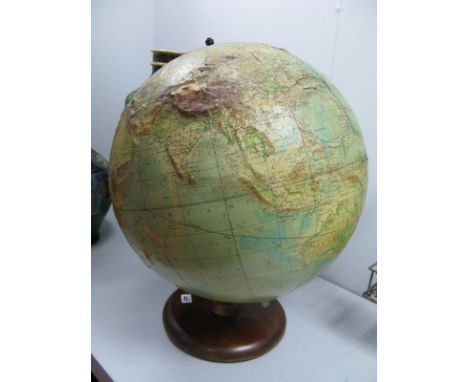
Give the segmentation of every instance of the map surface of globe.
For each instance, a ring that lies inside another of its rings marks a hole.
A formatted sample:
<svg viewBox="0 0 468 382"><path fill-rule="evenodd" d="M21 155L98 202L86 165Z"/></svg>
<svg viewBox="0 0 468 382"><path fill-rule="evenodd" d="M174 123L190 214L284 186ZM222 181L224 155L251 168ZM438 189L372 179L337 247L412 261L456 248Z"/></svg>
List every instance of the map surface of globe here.
<svg viewBox="0 0 468 382"><path fill-rule="evenodd" d="M163 67L143 84L123 111L114 139L110 161L111 192L116 217L129 243L147 265L185 291L210 299L227 302L253 302L269 300L293 290L314 277L336 258L348 241L355 228L364 203L367 184L367 156L358 123L351 109L333 84L313 68L284 50L257 43L230 43L205 47L183 55Z"/></svg>

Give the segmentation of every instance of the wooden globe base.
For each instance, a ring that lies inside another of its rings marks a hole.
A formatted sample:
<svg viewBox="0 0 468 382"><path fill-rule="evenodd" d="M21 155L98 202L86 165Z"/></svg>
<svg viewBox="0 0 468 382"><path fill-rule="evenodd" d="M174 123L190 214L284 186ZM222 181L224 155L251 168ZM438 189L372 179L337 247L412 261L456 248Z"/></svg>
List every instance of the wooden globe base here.
<svg viewBox="0 0 468 382"><path fill-rule="evenodd" d="M238 304L230 304L215 302L191 294L192 303L182 303L181 295L186 293L179 289L168 298L163 311L163 321L166 332L171 341L179 348L185 352L196 357L215 362L236 362L248 360L263 355L274 347L280 340L284 333L286 325L286 318L283 308L277 300L271 301L267 304L254 303Z"/></svg>

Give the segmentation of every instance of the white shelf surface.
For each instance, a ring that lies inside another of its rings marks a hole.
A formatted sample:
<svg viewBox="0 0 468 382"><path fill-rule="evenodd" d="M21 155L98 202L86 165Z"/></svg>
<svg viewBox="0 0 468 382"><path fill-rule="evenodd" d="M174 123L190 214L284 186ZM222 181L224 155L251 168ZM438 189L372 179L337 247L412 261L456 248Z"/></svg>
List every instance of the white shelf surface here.
<svg viewBox="0 0 468 382"><path fill-rule="evenodd" d="M256 359L239 363L228 364L214 363L198 359L183 353L170 342L165 333L162 321L162 310L166 299L177 288L146 267L128 245L111 210L101 228L101 239L92 248L92 370L101 382L150 382L159 381L169 382L244 381L267 382L301 381L326 382L376 382L376 305L319 277L297 290L279 299L287 315L287 325L284 337L272 351Z"/></svg>

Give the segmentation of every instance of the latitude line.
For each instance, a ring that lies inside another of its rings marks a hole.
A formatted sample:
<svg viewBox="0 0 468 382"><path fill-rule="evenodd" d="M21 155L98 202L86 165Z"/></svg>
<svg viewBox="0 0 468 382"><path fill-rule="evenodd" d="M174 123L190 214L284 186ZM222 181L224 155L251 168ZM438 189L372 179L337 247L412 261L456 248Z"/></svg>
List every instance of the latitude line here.
<svg viewBox="0 0 468 382"><path fill-rule="evenodd" d="M151 208L153 207L149 207L141 209L136 208L132 209L119 209L131 212L136 212L144 210L157 210L174 209L179 208L192 207L197 205L208 204L218 202L222 202L223 200L227 200L239 198L246 196L248 196L251 194L245 193L243 194L235 195L223 198L209 200L201 201L190 203L186 203L174 205L170 205L157 207Z"/></svg>
<svg viewBox="0 0 468 382"><path fill-rule="evenodd" d="M224 230L216 231L207 229L200 226L191 224L187 224L160 214L150 209L140 209L136 212L140 212L144 211L168 221L177 224L182 225L186 225L196 230L202 231L202 233L191 233L186 235L199 235L210 233L215 234L226 237L226 236L236 238L249 238L267 240L292 240L312 238L318 236L322 235L323 234L316 234L301 236L281 237L259 236L239 234L229 234ZM160 237L182 237L187 236L185 235L166 235ZM263 224L254 224L246 227L246 228L258 226ZM325 235L334 231L328 231L323 233ZM268 223L275 222L273 220Z"/></svg>
<svg viewBox="0 0 468 382"><path fill-rule="evenodd" d="M341 166L336 166L331 168L327 168L320 171L316 171L315 174L317 176L328 174L337 171L345 169L354 165L359 162L367 160L367 155L360 157L353 161ZM172 171L159 174L155 177L150 178L141 180L156 181L160 181L165 178L171 178L176 175L177 175L177 171ZM323 140L322 142L325 147L333 148L337 148L342 147L340 143L333 145L327 142L336 141L338 140L338 138L330 140ZM198 173L216 169L217 167L215 166L202 169L199 169L187 167L191 172ZM283 150L275 151L275 154L280 154L284 153L288 151L287 149ZM226 166L222 166L225 168L236 168L236 165ZM302 132L306 134L311 134L307 130ZM340 141L343 137L338 137Z"/></svg>
<svg viewBox="0 0 468 382"><path fill-rule="evenodd" d="M267 240L294 240L314 237L315 235L306 236L286 237L279 237L275 236L275 237L247 235L234 234L231 230L231 234L227 232L223 231L219 231L209 230L196 225L188 224L178 221L160 214L151 210L145 210L149 213L176 224L185 225L194 229L202 231L205 233L215 234L226 237L235 238L249 238ZM180 236L183 237L187 235L167 235L161 237L176 237ZM194 235L193 233L188 235Z"/></svg>
<svg viewBox="0 0 468 382"><path fill-rule="evenodd" d="M177 205L166 205L153 207L149 207L137 209L118 209L125 211L143 211L147 209L156 210L170 209L174 208L194 206L200 204L205 204L215 202L221 202L221 201L239 198L246 196L250 196L252 194L247 193L229 196L219 199L202 201ZM344 171L349 168L351 168L360 163L367 161L367 156L363 156L354 161L342 166L337 166L330 168L323 169L322 171L312 171L309 167L309 171L317 178L327 174L331 174L335 172ZM161 180L159 176L155 178L143 179L140 180L143 182L143 180L148 181L154 181ZM168 173L162 174L161 178L177 174L174 172L172 173ZM208 170L215 169L216 167L205 169L196 171L199 172L206 171ZM236 166L224 166L227 168Z"/></svg>

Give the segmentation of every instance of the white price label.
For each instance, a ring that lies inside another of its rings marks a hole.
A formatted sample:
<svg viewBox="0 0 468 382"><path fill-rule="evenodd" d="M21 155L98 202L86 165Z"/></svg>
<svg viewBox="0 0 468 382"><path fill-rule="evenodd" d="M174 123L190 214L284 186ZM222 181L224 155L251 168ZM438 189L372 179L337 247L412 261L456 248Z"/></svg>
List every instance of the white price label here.
<svg viewBox="0 0 468 382"><path fill-rule="evenodd" d="M192 299L191 294L181 294L180 299L181 297L181 302L184 304L188 303L192 303Z"/></svg>

